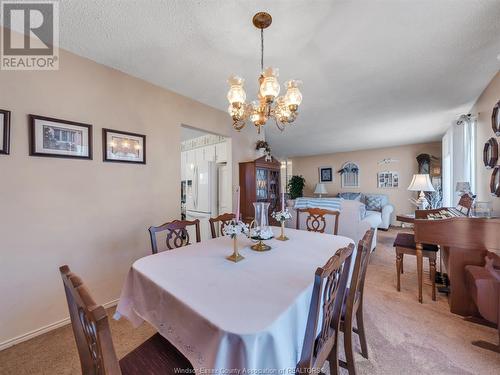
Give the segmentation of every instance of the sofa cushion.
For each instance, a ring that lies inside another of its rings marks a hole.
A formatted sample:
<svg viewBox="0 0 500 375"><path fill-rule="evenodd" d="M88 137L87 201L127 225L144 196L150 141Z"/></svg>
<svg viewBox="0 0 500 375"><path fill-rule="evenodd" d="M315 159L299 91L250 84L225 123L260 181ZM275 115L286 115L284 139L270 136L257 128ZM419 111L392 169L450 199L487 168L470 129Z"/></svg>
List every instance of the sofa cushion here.
<svg viewBox="0 0 500 375"><path fill-rule="evenodd" d="M376 211L366 211L366 215L364 216L363 220L368 222L372 228L377 228L380 224L382 220L381 217L381 213Z"/></svg>
<svg viewBox="0 0 500 375"><path fill-rule="evenodd" d="M362 194L361 193L351 192L342 192L337 195L340 198L350 200L361 201Z"/></svg>

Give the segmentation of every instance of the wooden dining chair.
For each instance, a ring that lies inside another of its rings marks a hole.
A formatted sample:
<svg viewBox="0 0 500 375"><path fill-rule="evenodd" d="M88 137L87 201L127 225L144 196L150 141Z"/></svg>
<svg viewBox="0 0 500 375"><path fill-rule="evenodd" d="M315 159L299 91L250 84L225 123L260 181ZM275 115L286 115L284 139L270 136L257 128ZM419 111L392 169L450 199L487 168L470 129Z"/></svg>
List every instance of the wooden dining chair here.
<svg viewBox="0 0 500 375"><path fill-rule="evenodd" d="M114 347L108 317L103 306L95 303L86 287L80 278L71 272L68 266L64 265L59 268L63 282L70 315L71 322L78 351L83 375L137 375L148 374L153 375L174 374L175 369L185 369L187 373L194 372L192 365L170 342L157 333L120 360L118 360Z"/></svg>
<svg viewBox="0 0 500 375"><path fill-rule="evenodd" d="M344 333L344 347L346 362L339 361L341 367L347 368L349 375L356 375L353 346L353 332L357 334L359 338L361 349L361 354L368 359L368 351L363 316L363 300L365 279L369 261L371 245L374 237L374 230L370 228L359 242L353 271L350 284L347 290L341 317L341 329ZM353 326L354 317L356 320L356 327Z"/></svg>
<svg viewBox="0 0 500 375"><path fill-rule="evenodd" d="M153 254L157 254L159 250L157 238L160 235L165 235L164 241L166 245L166 249L170 250L181 247L186 246L190 244L190 237L187 228L190 226L195 226L196 242L201 242L200 227L200 221L196 219L192 221L186 221L176 220L169 222L157 227L153 226L149 228L152 250Z"/></svg>
<svg viewBox="0 0 500 375"><path fill-rule="evenodd" d="M209 220L211 231L212 238L217 238L220 234L222 237L224 227L229 224L236 218L236 215L232 213L224 213L214 218L210 218ZM217 232L217 228L218 226L218 230Z"/></svg>
<svg viewBox="0 0 500 375"><path fill-rule="evenodd" d="M319 372L327 359L329 362L331 375L338 374L338 335L340 327L340 317L354 245L350 245L338 250L334 256L330 258L324 266L318 268L315 274L314 283L301 358L297 366L296 373L307 374Z"/></svg>
<svg viewBox="0 0 500 375"><path fill-rule="evenodd" d="M337 236L338 230L338 224L340 212L336 211L318 208L306 208L302 209L297 209L296 229L300 229L300 212L307 212L308 216L306 220L306 228L308 231L324 233L326 228L326 217L324 216L330 215L334 217L334 223L333 234Z"/></svg>

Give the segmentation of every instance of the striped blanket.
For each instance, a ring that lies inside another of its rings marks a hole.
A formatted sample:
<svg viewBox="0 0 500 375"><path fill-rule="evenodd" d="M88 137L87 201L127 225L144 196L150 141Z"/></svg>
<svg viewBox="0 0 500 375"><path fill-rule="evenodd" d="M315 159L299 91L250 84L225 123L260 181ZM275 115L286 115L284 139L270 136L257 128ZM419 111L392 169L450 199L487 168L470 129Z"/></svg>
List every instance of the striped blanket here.
<svg viewBox="0 0 500 375"><path fill-rule="evenodd" d="M341 206L342 198L296 198L294 209L315 208L319 208L337 211L341 212Z"/></svg>

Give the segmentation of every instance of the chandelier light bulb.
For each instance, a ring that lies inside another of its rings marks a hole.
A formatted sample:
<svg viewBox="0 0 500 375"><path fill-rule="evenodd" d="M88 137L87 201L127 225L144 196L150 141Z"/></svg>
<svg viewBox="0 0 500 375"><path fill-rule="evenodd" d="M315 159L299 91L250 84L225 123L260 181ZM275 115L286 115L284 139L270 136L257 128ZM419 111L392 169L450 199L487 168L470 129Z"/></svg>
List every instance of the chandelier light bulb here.
<svg viewBox="0 0 500 375"><path fill-rule="evenodd" d="M228 79L228 81L230 88L227 94L227 98L230 104L236 105L234 104L240 105L244 103L246 99L246 95L245 91L243 87L244 79L238 76L234 75Z"/></svg>
<svg viewBox="0 0 500 375"><path fill-rule="evenodd" d="M295 112L298 108L302 101L302 95L298 87L301 83L300 81L292 80L286 82L287 90L285 97L285 101L287 106L289 107L291 111Z"/></svg>
<svg viewBox="0 0 500 375"><path fill-rule="evenodd" d="M274 68L270 67L266 68L262 74L263 79L260 85L260 92L261 96L265 98L267 102L272 102L278 96L280 91L280 86L277 78L279 74L279 70Z"/></svg>

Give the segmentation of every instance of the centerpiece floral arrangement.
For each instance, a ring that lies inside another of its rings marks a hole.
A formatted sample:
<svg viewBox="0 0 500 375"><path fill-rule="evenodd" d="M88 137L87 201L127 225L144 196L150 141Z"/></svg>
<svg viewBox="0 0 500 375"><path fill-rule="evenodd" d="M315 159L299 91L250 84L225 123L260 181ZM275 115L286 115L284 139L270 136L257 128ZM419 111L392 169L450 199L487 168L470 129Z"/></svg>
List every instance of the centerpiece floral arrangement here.
<svg viewBox="0 0 500 375"><path fill-rule="evenodd" d="M249 226L243 222L242 221L232 220L229 224L225 225L223 229L223 234L232 238L236 238L238 234L242 233L247 235L249 232Z"/></svg>
<svg viewBox="0 0 500 375"><path fill-rule="evenodd" d="M272 213L272 217L277 221L281 223L282 223L291 219L292 217L292 216L288 209L286 207L284 210L275 212Z"/></svg>

